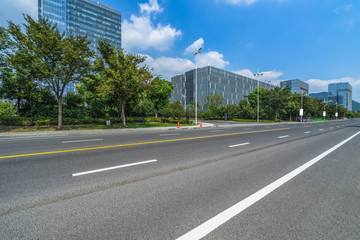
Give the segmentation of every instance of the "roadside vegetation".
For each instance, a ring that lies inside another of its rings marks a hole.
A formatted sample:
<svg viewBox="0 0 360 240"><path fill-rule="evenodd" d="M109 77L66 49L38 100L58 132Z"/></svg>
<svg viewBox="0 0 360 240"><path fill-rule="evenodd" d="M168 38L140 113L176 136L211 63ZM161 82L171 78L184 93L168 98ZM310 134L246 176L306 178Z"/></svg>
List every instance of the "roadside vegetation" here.
<svg viewBox="0 0 360 240"><path fill-rule="evenodd" d="M37 21L25 14L26 23L22 26L9 22L8 28L0 27L0 131L43 129L81 129L133 127L172 126L178 122L191 124L195 114L195 103L192 103L185 109L179 101L171 103L169 100L173 87L172 83L152 73L151 69L144 63L145 57L127 52L122 49L118 49L105 40L99 40L97 54L90 50L86 37L72 35L68 36L58 31L56 26L46 19L41 18ZM260 121L297 121L302 97L298 94L292 94L289 89L274 88L270 90L260 89ZM205 111L199 112L199 117L203 119L225 119L239 121L255 121L257 114L257 89L248 95L248 100L242 100L238 104L224 105L222 95L206 95ZM323 103L319 100L303 96L304 118L321 119L323 110L327 112L327 119L335 119L336 105ZM354 114L339 106L338 108L339 116L354 117L360 117L358 112ZM111 126L106 125L107 120L111 121ZM76 91L65 91L71 87Z"/></svg>

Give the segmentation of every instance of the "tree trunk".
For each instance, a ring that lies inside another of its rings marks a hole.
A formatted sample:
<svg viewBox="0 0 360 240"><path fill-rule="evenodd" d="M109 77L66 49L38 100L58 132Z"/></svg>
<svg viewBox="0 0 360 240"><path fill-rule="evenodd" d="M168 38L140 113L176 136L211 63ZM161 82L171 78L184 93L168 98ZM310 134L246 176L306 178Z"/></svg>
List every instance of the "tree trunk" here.
<svg viewBox="0 0 360 240"><path fill-rule="evenodd" d="M290 111L290 123L292 120L292 113Z"/></svg>
<svg viewBox="0 0 360 240"><path fill-rule="evenodd" d="M125 110L125 102L122 102L121 105L121 115L123 123L124 128L126 125Z"/></svg>
<svg viewBox="0 0 360 240"><path fill-rule="evenodd" d="M58 99L58 129L61 129L62 125L62 99L60 96Z"/></svg>
<svg viewBox="0 0 360 240"><path fill-rule="evenodd" d="M155 118L158 118L158 113L159 112L155 111Z"/></svg>

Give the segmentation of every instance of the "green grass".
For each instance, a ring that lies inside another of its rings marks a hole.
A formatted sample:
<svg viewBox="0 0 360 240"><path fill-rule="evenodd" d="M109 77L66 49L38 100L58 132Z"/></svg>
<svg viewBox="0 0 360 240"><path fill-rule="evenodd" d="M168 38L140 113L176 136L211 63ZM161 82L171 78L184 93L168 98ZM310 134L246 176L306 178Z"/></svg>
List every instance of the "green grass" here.
<svg viewBox="0 0 360 240"><path fill-rule="evenodd" d="M106 125L65 125L59 130L83 130L104 129L115 129L136 128L140 128L163 127L174 127L178 125L176 124L164 123L145 123L141 122L139 123L127 123L126 128L125 126L124 128L122 124L116 124L108 126ZM4 126L0 125L0 132L22 132L43 131L58 131L57 126ZM191 126L188 124L183 124L180 126Z"/></svg>

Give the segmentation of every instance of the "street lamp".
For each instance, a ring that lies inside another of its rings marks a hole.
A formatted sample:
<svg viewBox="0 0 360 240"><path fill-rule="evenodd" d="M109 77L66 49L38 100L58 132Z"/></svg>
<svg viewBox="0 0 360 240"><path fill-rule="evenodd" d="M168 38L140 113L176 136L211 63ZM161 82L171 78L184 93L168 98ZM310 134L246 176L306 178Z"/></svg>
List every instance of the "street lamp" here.
<svg viewBox="0 0 360 240"><path fill-rule="evenodd" d="M261 73L257 72L259 73L253 75L256 77L257 77L258 82L258 86L257 90L258 88L257 99L257 123L259 123L259 89L260 85L259 84L259 79L261 75L262 77L263 73Z"/></svg>
<svg viewBox="0 0 360 240"><path fill-rule="evenodd" d="M195 78L195 124L197 124L197 63L196 63ZM201 52L202 50L202 48L197 49L194 53L193 52L194 56L195 56ZM196 62L196 60L194 61Z"/></svg>

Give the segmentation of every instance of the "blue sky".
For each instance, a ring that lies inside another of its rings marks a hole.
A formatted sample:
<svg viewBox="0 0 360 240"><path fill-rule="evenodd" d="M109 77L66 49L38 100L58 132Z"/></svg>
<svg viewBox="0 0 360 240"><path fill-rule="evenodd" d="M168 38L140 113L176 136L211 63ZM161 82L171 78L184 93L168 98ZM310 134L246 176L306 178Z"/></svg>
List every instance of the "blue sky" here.
<svg viewBox="0 0 360 240"><path fill-rule="evenodd" d="M147 64L154 69L154 73L161 74L167 81L176 74L183 73L195 67L197 63L199 67L208 65L208 64L245 75L251 76L253 72L265 72L262 80L277 83L281 80L297 78L310 83L310 92L327 91L327 84L335 82L350 82L353 87L353 99L360 102L360 2L355 0L176 0L143 0L139 1L129 0L101 0L122 13L122 28L123 47L127 50L135 53L147 55ZM6 26L6 20L11 20L17 23L22 21L21 12L37 17L37 0L2 0L2 7L0 11L0 25ZM191 52L197 47L203 47L203 52L195 58Z"/></svg>

